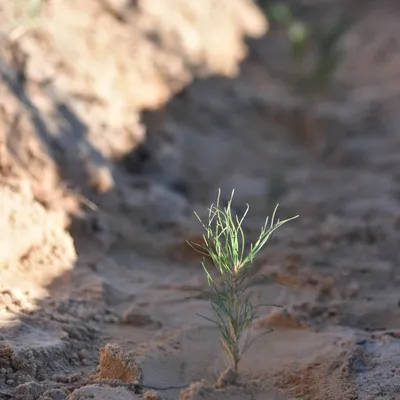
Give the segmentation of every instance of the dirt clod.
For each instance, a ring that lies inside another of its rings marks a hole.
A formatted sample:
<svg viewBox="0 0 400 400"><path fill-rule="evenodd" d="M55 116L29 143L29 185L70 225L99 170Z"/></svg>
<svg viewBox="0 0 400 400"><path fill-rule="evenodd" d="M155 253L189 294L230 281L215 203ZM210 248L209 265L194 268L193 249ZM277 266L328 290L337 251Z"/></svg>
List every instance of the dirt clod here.
<svg viewBox="0 0 400 400"><path fill-rule="evenodd" d="M144 400L163 400L163 398L156 392L152 390L150 391L146 391L144 394Z"/></svg>
<svg viewBox="0 0 400 400"><path fill-rule="evenodd" d="M143 390L153 389L166 400L184 399L277 400L292 398L312 400L383 400L399 398L399 267L398 241L400 225L399 57L400 15L394 1L356 2L350 0L289 2L310 33L308 53L320 48L312 36L330 25L342 6L355 24L340 40L341 60L326 90L315 97L297 87L301 63L294 63L286 29L267 21L263 1L241 0L68 0L0 2L0 397L26 400L141 399ZM226 366L215 325L198 315L211 316L207 280L201 267L202 256L187 246L186 239L200 244L206 239L193 211L205 219L220 187L223 206L234 188L233 210L240 215L251 206L243 225L246 241L254 243L266 218L278 202L277 218L300 214L298 220L273 234L254 266L254 302L284 306L273 310L261 307L248 338L260 336L243 356L235 385ZM304 64L315 61L315 54L308 54ZM270 326L275 331L263 336ZM151 391L144 396L157 398Z"/></svg>
<svg viewBox="0 0 400 400"><path fill-rule="evenodd" d="M141 386L143 382L143 373L140 365L136 360L136 355L132 352L125 352L118 345L112 344L108 344L100 350L99 375L99 379L105 379L103 380L111 379L111 380L115 379L127 383L136 382Z"/></svg>
<svg viewBox="0 0 400 400"><path fill-rule="evenodd" d="M161 327L161 323L158 322L153 320L150 316L142 312L141 310L134 306L131 306L124 314L122 319L123 323L133 326L151 326L149 325Z"/></svg>
<svg viewBox="0 0 400 400"><path fill-rule="evenodd" d="M43 398L46 398L54 400L65 400L67 397L67 393L64 391L60 389L52 389L43 393L43 397L40 399L38 400L43 400Z"/></svg>
<svg viewBox="0 0 400 400"><path fill-rule="evenodd" d="M43 392L43 385L40 384L35 382L28 382L26 383L21 385L17 387L14 393L15 399L18 400L35 400L39 398L39 397Z"/></svg>
<svg viewBox="0 0 400 400"><path fill-rule="evenodd" d="M90 400L94 399L99 400L111 400L109 399L118 400L138 400L141 398L124 388L114 387L100 386L93 384L75 390L72 394L67 397L68 400Z"/></svg>
<svg viewBox="0 0 400 400"><path fill-rule="evenodd" d="M218 388L223 388L229 385L233 385L236 381L238 377L238 373L236 372L231 368L227 368L226 370L222 372L217 381L215 387Z"/></svg>

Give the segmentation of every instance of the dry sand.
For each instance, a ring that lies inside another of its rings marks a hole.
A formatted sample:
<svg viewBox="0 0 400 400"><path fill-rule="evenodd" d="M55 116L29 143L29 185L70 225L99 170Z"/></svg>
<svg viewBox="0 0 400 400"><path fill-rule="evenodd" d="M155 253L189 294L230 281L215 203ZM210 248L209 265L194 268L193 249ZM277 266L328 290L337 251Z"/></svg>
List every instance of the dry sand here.
<svg viewBox="0 0 400 400"><path fill-rule="evenodd" d="M251 0L153 1L46 1L39 28L24 30L6 24L12 10L0 7L2 30L0 55L0 399L41 400L127 399L236 400L400 400L400 277L398 244L400 236L400 153L397 85L400 65L391 49L399 45L400 15L390 2L380 2L376 9L366 6L363 16L346 38L348 54L337 76L337 85L348 85L339 99L326 98L307 105L270 71L280 69L273 62L289 65L286 55L279 53L281 37L273 30L262 38L268 24ZM199 240L201 232L192 212L204 213L221 186L224 197L236 189L235 206L239 212L247 201L251 212L245 227L248 238L254 239L263 220L279 200L281 216L300 214L300 218L280 229L255 264L257 272L279 279L289 287L259 279L259 302L283 304L284 309L266 308L249 333L257 336L266 327L275 331L259 339L242 360L239 383L219 389L215 383L225 366L215 327L196 314L210 315L209 303L198 291L207 288L198 257L184 241ZM310 138L297 115L303 115L318 127ZM259 39L244 43L245 36Z"/></svg>

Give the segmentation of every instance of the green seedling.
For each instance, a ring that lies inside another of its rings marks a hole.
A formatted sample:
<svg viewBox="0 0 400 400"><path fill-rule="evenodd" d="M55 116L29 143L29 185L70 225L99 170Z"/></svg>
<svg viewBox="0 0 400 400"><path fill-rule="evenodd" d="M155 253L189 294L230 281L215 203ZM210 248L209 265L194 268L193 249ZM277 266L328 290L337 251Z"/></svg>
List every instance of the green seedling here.
<svg viewBox="0 0 400 400"><path fill-rule="evenodd" d="M275 230L287 222L298 217L297 216L281 221L275 220L277 205L270 220L267 217L261 229L258 240L248 246L245 242L245 236L243 228L243 222L249 210L248 204L242 217L238 217L232 210L233 191L230 199L226 207L220 207L220 190L216 204L209 207L208 222L203 222L196 212L195 214L205 229L202 244L188 242L193 249L204 255L202 266L206 275L210 291L209 297L215 319L211 319L204 316L200 316L215 324L219 329L221 344L229 359L229 367L237 378L239 363L243 355L257 338L271 331L264 331L250 341L248 333L243 341L245 333L258 316L257 312L260 307L276 306L272 304L264 304L254 305L252 299L255 290L251 273L254 259L267 242ZM214 267L214 272L208 267L209 261Z"/></svg>
<svg viewBox="0 0 400 400"><path fill-rule="evenodd" d="M354 23L353 16L345 9L330 26L323 25L314 27L309 23L299 20L295 15L291 6L283 2L277 2L263 9L270 21L278 24L286 30L291 49L291 56L298 70L302 71L303 62L307 60L309 55L313 55L311 70L303 76L298 77L295 82L295 89L299 90L307 96L311 96L325 93L329 88L338 69L344 58L344 54L341 45L344 37Z"/></svg>
<svg viewBox="0 0 400 400"><path fill-rule="evenodd" d="M346 13L343 13L337 20L334 25L324 30L320 29L316 31L317 60L311 79L311 88L315 89L326 89L340 65L344 57L344 54L341 45L343 38L352 26L353 22Z"/></svg>

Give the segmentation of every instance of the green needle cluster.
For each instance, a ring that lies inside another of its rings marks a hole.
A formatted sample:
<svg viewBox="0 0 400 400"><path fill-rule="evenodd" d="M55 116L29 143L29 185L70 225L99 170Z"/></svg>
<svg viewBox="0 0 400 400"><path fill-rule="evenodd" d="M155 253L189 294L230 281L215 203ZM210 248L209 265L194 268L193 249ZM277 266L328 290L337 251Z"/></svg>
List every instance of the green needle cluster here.
<svg viewBox="0 0 400 400"><path fill-rule="evenodd" d="M226 207L220 207L220 190L216 204L209 207L208 222L204 223L196 212L195 214L205 229L203 236L203 244L189 243L194 249L205 256L202 265L207 277L208 284L210 288L210 302L215 319L204 318L216 324L219 330L222 345L229 358L230 366L237 375L238 371L238 364L244 354L256 339L269 331L264 332L252 340L247 337L243 344L242 340L243 335L257 317L257 310L261 307L274 305L253 305L252 296L256 288L252 285L251 268L255 257L264 246L274 231L287 222L297 217L297 216L281 221L275 219L278 206L276 206L270 221L267 217L256 242L246 246L243 222L249 210L248 204L242 217L238 217L232 210L233 191L230 199ZM217 272L216 278L207 265L207 259L211 261Z"/></svg>

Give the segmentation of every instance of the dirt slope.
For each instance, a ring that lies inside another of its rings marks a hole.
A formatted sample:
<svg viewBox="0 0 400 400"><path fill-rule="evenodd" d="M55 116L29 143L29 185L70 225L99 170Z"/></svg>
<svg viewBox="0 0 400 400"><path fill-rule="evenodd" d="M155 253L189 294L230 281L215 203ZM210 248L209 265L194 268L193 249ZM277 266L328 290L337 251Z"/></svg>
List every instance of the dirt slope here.
<svg viewBox="0 0 400 400"><path fill-rule="evenodd" d="M335 82L347 88L340 98L326 97L311 105L268 71L280 45L279 31L266 32L268 24L257 6L250 0L86 1L45 1L40 20L19 22L18 29L11 25L12 7L0 6L1 39L0 50L0 311L0 398L45 400L54 399L176 399L339 400L400 399L400 276L398 251L400 203L397 77L400 70L396 57L381 57L398 44L400 15L389 1L368 10L345 39L348 53ZM215 328L197 315L210 313L208 302L197 294L206 284L198 258L184 242L202 234L192 212L204 213L220 186L227 197L235 187L237 211L248 201L251 209L245 232L254 239L263 220L279 200L281 215L301 214L299 219L279 231L255 265L258 271L287 283L290 287L259 281L260 302L284 304L284 310L266 309L251 331L254 336L267 326L276 330L258 341L243 360L240 385L217 388L214 383L224 364ZM315 123L317 133L310 138L298 118L299 113ZM355 60L371 60L360 67Z"/></svg>

